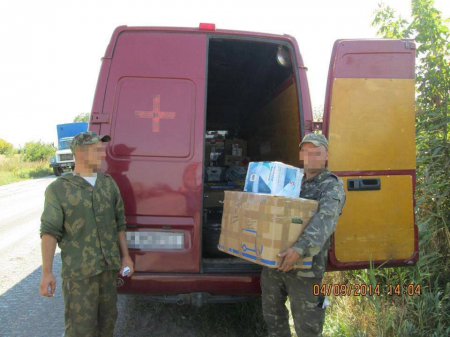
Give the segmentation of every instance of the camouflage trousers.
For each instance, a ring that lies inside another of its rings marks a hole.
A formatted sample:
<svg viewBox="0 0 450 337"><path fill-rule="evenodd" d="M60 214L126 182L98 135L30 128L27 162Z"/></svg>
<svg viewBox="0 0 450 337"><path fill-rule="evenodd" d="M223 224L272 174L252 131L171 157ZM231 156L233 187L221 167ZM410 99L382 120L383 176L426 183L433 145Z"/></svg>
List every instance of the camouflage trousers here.
<svg viewBox="0 0 450 337"><path fill-rule="evenodd" d="M116 305L117 299L117 291L116 287L117 271L104 271L102 273L89 278L78 280L67 278L63 278L63 292L65 307L65 337L112 337L117 316L117 309Z"/></svg>
<svg viewBox="0 0 450 337"><path fill-rule="evenodd" d="M269 337L291 337L289 322L289 315L286 306L286 301L289 296L290 305L296 332L298 337L311 337L322 336L322 330L325 317L325 309L321 308L321 300L323 303L323 297L314 296L313 291L314 284L321 284L322 278L309 278L297 276L295 271L284 273L275 269L271 269L264 267L261 276L263 314L269 333Z"/></svg>

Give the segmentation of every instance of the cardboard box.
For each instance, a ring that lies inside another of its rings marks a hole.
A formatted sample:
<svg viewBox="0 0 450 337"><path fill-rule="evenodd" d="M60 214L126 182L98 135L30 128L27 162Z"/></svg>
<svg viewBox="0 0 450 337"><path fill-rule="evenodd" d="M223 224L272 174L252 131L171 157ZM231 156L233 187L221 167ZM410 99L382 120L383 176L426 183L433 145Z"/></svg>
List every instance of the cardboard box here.
<svg viewBox="0 0 450 337"><path fill-rule="evenodd" d="M225 140L223 139L207 139L209 140L205 140L205 143L212 147L215 147L217 149L224 149L225 145Z"/></svg>
<svg viewBox="0 0 450 337"><path fill-rule="evenodd" d="M225 142L225 154L228 155L238 156L245 157L247 156L247 143L246 141L242 139L235 138L233 139L226 139Z"/></svg>
<svg viewBox="0 0 450 337"><path fill-rule="evenodd" d="M223 140L206 140L205 143L205 163L208 167L211 161L211 152L216 153L216 157L219 159L215 160L216 165L217 164L222 164L221 161L223 162L223 158L225 150L225 141Z"/></svg>
<svg viewBox="0 0 450 337"><path fill-rule="evenodd" d="M282 260L277 255L293 245L297 240L318 208L318 201L299 198L290 198L260 194L232 191L225 191L224 210L222 220L222 228L218 248L224 252L267 267L277 268ZM295 267L302 269L310 269L312 265L312 257L299 261Z"/></svg>
<svg viewBox="0 0 450 337"><path fill-rule="evenodd" d="M210 182L219 182L224 180L224 179L226 168L222 167L214 167L208 166L207 168L206 166L206 171L207 181Z"/></svg>
<svg viewBox="0 0 450 337"><path fill-rule="evenodd" d="M301 187L301 183L303 176L303 170L280 162L250 162L247 173L244 191L248 192L269 194L279 196L298 198L300 194Z"/></svg>
<svg viewBox="0 0 450 337"><path fill-rule="evenodd" d="M246 167L240 166L230 166L225 172L225 177L226 181L231 182L241 188L238 189L242 192L245 183L245 179L247 171Z"/></svg>
<svg viewBox="0 0 450 337"><path fill-rule="evenodd" d="M226 166L241 166L244 159L244 157L240 156L225 155L224 164Z"/></svg>

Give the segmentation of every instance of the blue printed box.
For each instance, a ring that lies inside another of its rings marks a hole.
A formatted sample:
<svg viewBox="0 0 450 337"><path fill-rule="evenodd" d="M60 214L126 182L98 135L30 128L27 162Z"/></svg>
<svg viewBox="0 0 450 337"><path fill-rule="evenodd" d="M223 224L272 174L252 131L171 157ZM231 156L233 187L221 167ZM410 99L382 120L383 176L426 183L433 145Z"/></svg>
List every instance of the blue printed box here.
<svg viewBox="0 0 450 337"><path fill-rule="evenodd" d="M303 170L280 162L250 162L247 173L244 191L255 193L268 194L276 196L280 196L298 198L300 194L301 187L301 183L303 176Z"/></svg>

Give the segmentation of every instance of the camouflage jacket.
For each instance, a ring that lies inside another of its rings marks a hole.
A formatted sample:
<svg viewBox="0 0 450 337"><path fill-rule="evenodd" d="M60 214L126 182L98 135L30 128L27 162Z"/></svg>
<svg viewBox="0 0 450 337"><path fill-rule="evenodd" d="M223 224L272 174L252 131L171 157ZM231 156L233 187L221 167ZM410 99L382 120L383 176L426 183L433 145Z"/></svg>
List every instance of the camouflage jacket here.
<svg viewBox="0 0 450 337"><path fill-rule="evenodd" d="M62 266L62 277L79 279L93 276L107 270L119 270L121 265L118 236L118 231L125 231L125 219L123 202L117 185L109 175L98 173L95 187L91 186L86 180L79 176L73 175L62 176L48 186L45 193L45 200L44 209L41 219L40 235L48 234L55 237L61 250Z"/></svg>
<svg viewBox="0 0 450 337"><path fill-rule="evenodd" d="M338 219L342 211L346 198L343 183L339 178L327 170L325 170L310 180L303 180L300 197L319 201L319 207L317 212L311 219L303 234L299 238L293 247L302 257L308 257L313 256L313 265L311 270L305 270L297 271L298 276L322 278L325 272L330 244L330 238L335 230Z"/></svg>

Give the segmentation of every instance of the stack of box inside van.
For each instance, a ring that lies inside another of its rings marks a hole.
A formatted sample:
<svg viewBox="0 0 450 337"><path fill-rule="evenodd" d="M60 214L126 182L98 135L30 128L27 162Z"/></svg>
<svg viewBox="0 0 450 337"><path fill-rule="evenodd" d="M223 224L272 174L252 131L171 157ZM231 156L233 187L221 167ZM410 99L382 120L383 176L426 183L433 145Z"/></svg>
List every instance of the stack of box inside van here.
<svg viewBox="0 0 450 337"><path fill-rule="evenodd" d="M280 262L279 253L288 248L296 241L317 209L317 202L299 198L303 171L298 168L278 162L251 162L247 154L247 141L240 138L229 138L229 131L207 132L205 144L205 170L203 228L203 254L210 257L224 257L224 252L258 264L277 268ZM298 268L311 268L311 258L300 261L297 265Z"/></svg>

